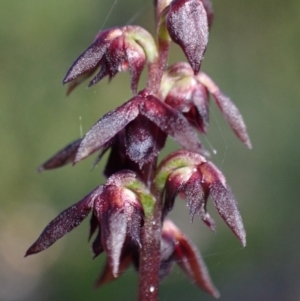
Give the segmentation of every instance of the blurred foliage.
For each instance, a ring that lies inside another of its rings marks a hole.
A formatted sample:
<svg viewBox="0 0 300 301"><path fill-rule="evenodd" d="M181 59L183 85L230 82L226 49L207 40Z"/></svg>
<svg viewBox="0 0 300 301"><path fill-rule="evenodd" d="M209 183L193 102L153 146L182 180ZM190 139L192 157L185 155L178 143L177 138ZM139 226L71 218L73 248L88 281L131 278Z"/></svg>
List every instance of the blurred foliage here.
<svg viewBox="0 0 300 301"><path fill-rule="evenodd" d="M90 43L100 28L131 23L141 24L153 32L152 1L137 0L101 1L91 0L39 1L35 0L19 1L2 0L0 16L0 100L1 167L0 258L0 300L44 300L134 300L136 296L137 275L131 269L117 281L96 291L91 288L104 262L102 257L92 261L87 242L88 221L43 253L24 259L24 253L49 221L61 211L82 197L103 180L102 174L103 162L90 173L93 158L76 166L41 174L34 172L38 165L66 144L84 133L104 114L130 97L128 74L120 74L108 85L106 80L88 90L82 85L67 98L61 81L72 62ZM218 151L212 159L224 172L238 200L248 234L248 246L243 250L224 224L217 218L217 234L210 233L198 220L191 225L186 207L178 200L172 216L199 246L224 301L229 300L283 300L290 301L299 300L300 259L299 255L299 200L300 190L299 153L300 37L300 1L238 1L214 1L215 19L203 68L235 102L241 111L247 124L254 149L249 152L234 136L213 103L209 135L201 139ZM213 300L190 283L176 268L171 277L163 282L161 288L161 300ZM173 46L170 63L183 58L177 46ZM165 153L178 146L171 141Z"/></svg>

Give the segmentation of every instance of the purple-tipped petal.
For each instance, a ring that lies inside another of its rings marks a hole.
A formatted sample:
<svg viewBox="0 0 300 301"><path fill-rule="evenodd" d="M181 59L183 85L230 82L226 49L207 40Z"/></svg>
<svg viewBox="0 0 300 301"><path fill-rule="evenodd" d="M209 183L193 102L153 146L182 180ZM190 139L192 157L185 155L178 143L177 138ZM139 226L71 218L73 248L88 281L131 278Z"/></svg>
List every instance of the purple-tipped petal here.
<svg viewBox="0 0 300 301"><path fill-rule="evenodd" d="M147 101L142 102L140 106L140 113L145 116L153 122L168 134L184 148L191 151L198 152L204 155L208 155L208 153L202 146L196 134L193 130L184 116L179 112L173 109L155 97L151 95L147 96Z"/></svg>
<svg viewBox="0 0 300 301"><path fill-rule="evenodd" d="M100 148L107 142L111 139L129 123L137 117L139 113L137 102L139 101L139 98L134 98L112 111L104 115L86 134L82 140L75 158L74 162L76 163L80 161L91 154L96 151Z"/></svg>
<svg viewBox="0 0 300 301"><path fill-rule="evenodd" d="M82 139L79 139L69 144L44 163L38 168L38 172L40 172L44 170L48 170L58 168L72 162L75 157L77 151Z"/></svg>
<svg viewBox="0 0 300 301"><path fill-rule="evenodd" d="M195 73L198 73L200 69L200 65L208 42L208 33L209 35L207 14L202 2L198 0L173 0L170 5L170 8L167 17L167 27L172 40L180 46L184 52L189 62Z"/></svg>
<svg viewBox="0 0 300 301"><path fill-rule="evenodd" d="M210 194L214 202L216 208L218 212L223 219L232 231L237 237L245 248L246 245L246 235L243 224L241 216L239 211L234 197L231 192L229 188L224 186L221 182L217 181L210 185Z"/></svg>
<svg viewBox="0 0 300 301"><path fill-rule="evenodd" d="M48 225L37 240L27 251L25 256L37 253L44 250L48 248L60 238L78 226L85 219L92 209L94 200L97 195L101 193L102 189L102 186L101 185L83 199L76 204L70 207L64 211L52 221Z"/></svg>

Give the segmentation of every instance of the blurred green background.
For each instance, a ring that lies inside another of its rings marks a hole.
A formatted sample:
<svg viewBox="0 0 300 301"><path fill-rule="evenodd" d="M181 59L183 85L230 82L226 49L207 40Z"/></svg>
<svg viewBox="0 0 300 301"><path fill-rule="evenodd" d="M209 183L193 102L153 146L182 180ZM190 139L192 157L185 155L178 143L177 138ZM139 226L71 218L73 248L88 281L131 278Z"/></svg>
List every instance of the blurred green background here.
<svg viewBox="0 0 300 301"><path fill-rule="evenodd" d="M66 88L60 85L64 75L76 57L89 45L100 28L132 23L141 24L153 33L152 1L138 0L114 1L94 0L36 1L2 0L0 14L0 131L1 139L0 156L1 164L0 257L0 300L44 301L53 300L136 300L137 274L131 269L117 281L98 290L93 290L93 284L101 270L104 255L93 261L87 240L88 226L87 221L43 253L24 259L25 251L35 240L49 221L61 211L77 201L103 180L101 173L103 162L90 173L93 157L73 167L69 166L59 170L38 174L35 169L46 159L67 143L85 133L101 116L130 97L128 74L119 74L109 85L106 80L89 89L82 85L66 98ZM282 300L291 301L300 300L299 212L300 180L299 164L300 66L300 1L238 1L214 1L215 18L202 70L209 74L240 108L246 122L253 145L253 151L247 150L234 136L213 103L211 105L211 125L207 138L201 137L205 145L211 144L218 153L211 158L223 171L237 198L247 231L248 245L244 250L210 205L209 209L217 223L217 234L210 233L197 219L191 224L185 204L178 200L172 216L177 224L191 237L200 249L223 301ZM190 282L176 267L171 276L162 283L160 300L213 300ZM178 47L173 46L170 63L184 58ZM165 153L179 146L171 141Z"/></svg>

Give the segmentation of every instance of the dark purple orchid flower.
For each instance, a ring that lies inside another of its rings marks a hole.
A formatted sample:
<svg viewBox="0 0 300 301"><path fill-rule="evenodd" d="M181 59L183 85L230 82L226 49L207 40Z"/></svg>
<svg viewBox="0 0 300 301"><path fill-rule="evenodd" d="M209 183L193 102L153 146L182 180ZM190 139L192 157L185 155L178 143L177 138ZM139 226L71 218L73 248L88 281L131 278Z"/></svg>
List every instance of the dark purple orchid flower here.
<svg viewBox="0 0 300 301"><path fill-rule="evenodd" d="M241 216L238 209L236 201L230 189L226 183L226 180L220 170L210 162L206 161L201 155L183 150L172 153L166 157L160 164L158 168L155 180L155 184L158 190L164 194L164 206L165 214L170 211L173 207L176 196L179 194L186 200L190 209L190 213L192 220L195 214L199 215L208 227L215 231L215 223L206 211L206 206L209 195L213 199L216 209L227 225L241 242L244 247L246 244L246 235Z"/></svg>
<svg viewBox="0 0 300 301"><path fill-rule="evenodd" d="M116 109L104 115L86 134L83 138L77 152L74 162L78 162L101 148L118 134L121 130L125 129L125 138L126 152L130 159L141 166L146 163L152 161L164 144L166 133L170 136L186 149L198 152L206 155L207 153L203 148L194 132L188 122L181 113L173 109L154 96L145 92L142 92L125 103Z"/></svg>
<svg viewBox="0 0 300 301"><path fill-rule="evenodd" d="M92 247L95 257L105 251L108 257L109 264L115 278L118 274L122 248L127 240L139 248L141 244L140 241L140 228L142 224L144 212L142 206L136 193L130 189L124 187L134 181L139 181L134 173L126 171L115 174L108 179L106 185L102 185L98 187L79 202L64 211L52 221L48 225L34 244L26 251L26 256L40 252L48 248L60 238L81 224L81 223L88 215L92 210L93 214L91 220L90 238L98 228L98 233L93 243ZM143 187L142 183L139 184Z"/></svg>
<svg viewBox="0 0 300 301"><path fill-rule="evenodd" d="M64 78L63 83L70 83L68 93L69 93L79 84L94 73L100 67L99 73L92 79L89 85L90 86L95 84L107 75L110 79L115 76L117 72L130 70L131 78L131 88L134 94L137 92L137 87L139 79L146 62L150 62L156 59L157 55L157 51L155 43L151 35L144 29L138 26L125 26L112 28L99 32L91 46L81 54L71 67Z"/></svg>
<svg viewBox="0 0 300 301"><path fill-rule="evenodd" d="M209 119L209 93L211 94L218 107L229 124L231 128L236 135L247 147L252 148L245 123L241 114L233 102L219 88L212 80L209 76L202 72L200 72L195 76L189 63L181 62L170 66L163 76L160 93L163 100L172 107L182 112L192 125L202 133L206 133Z"/></svg>

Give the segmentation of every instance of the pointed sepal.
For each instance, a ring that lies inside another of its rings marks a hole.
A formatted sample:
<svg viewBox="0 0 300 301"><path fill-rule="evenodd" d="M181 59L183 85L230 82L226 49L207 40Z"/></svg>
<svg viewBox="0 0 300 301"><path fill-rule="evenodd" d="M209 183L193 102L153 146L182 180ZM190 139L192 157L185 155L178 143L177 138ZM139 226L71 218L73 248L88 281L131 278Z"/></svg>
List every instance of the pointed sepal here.
<svg viewBox="0 0 300 301"><path fill-rule="evenodd" d="M200 72L197 76L198 81L205 86L212 95L217 105L228 122L231 128L238 138L250 149L252 148L251 142L247 132L247 129L242 116L238 109L228 96L225 95L214 82L209 76L202 72Z"/></svg>
<svg viewBox="0 0 300 301"><path fill-rule="evenodd" d="M197 249L187 237L187 236L178 229L170 220L164 221L162 233L163 233L163 239L172 239L174 242L174 248L173 259L181 268L193 282L203 290L214 297L219 299L220 294L213 284L206 266L205 263Z"/></svg>
<svg viewBox="0 0 300 301"><path fill-rule="evenodd" d="M42 251L48 248L59 239L66 234L81 224L81 222L85 219L92 209L95 197L102 191L102 186L101 185L83 199L74 205L70 207L64 211L53 220L49 223L35 243L28 249L25 256L31 255Z"/></svg>
<svg viewBox="0 0 300 301"><path fill-rule="evenodd" d="M44 163L38 167L38 172L44 171L45 170L49 170L61 167L66 165L70 163L74 160L75 156L80 144L82 139L78 139L69 144L62 149Z"/></svg>
<svg viewBox="0 0 300 301"><path fill-rule="evenodd" d="M240 241L244 248L246 245L246 233L243 225L242 218L238 209L236 201L230 189L226 183L225 179L221 172L210 162L199 167L203 177L204 185L208 187L210 196L212 197L215 206L219 214L231 230L236 236Z"/></svg>

